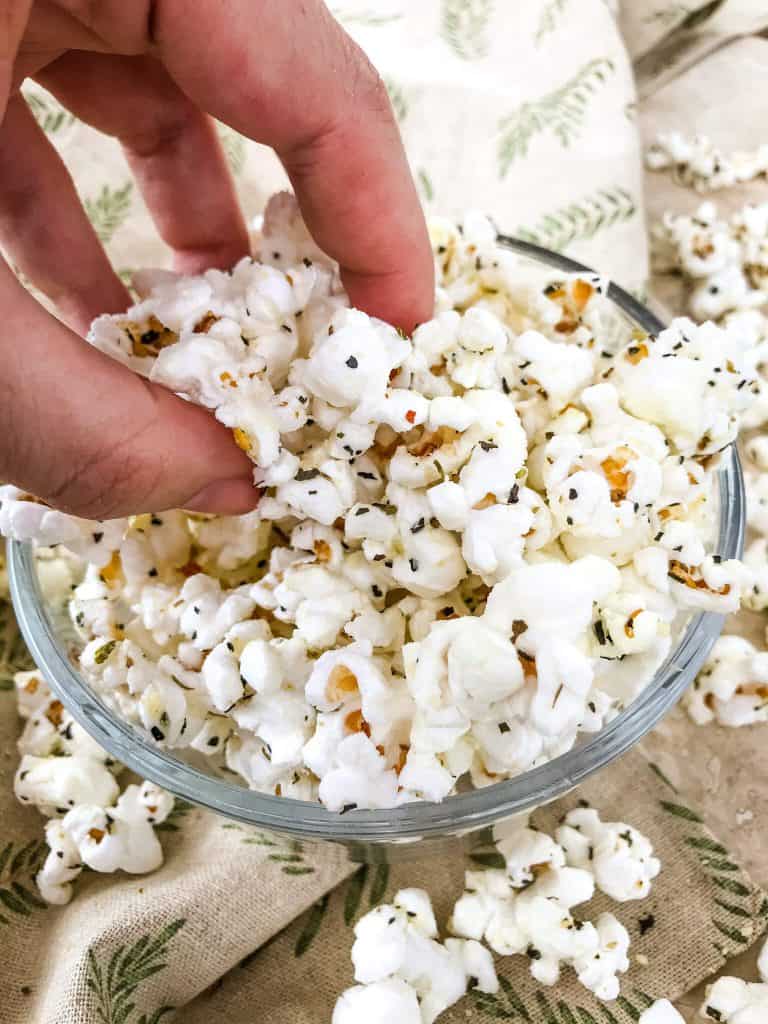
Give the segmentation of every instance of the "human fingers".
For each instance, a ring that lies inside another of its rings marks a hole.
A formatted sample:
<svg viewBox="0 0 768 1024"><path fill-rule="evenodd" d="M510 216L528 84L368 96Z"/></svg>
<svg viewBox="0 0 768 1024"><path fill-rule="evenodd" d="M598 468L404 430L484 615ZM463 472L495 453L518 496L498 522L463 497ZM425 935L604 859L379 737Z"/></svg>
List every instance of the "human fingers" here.
<svg viewBox="0 0 768 1024"><path fill-rule="evenodd" d="M35 121L24 99L17 95L8 104L0 129L0 240L7 255L28 279L53 301L64 320L77 331L84 333L92 319L100 313L120 311L131 303L124 286L113 270L79 200L69 173L57 153Z"/></svg>
<svg viewBox="0 0 768 1024"><path fill-rule="evenodd" d="M161 236L173 250L175 268L186 273L195 273L213 266L228 268L248 252L248 237L229 170L212 122L180 89L158 61L148 56L125 57L71 51L44 69L36 78L80 119L119 140Z"/></svg>
<svg viewBox="0 0 768 1024"><path fill-rule="evenodd" d="M241 514L255 507L258 497L252 483L252 465L234 443L230 433L206 411L139 377L90 346L45 310L22 288L5 263L0 263L0 304L4 312L0 330L0 357L4 369L0 379L0 479L16 484L59 509L93 519L178 507L225 514Z"/></svg>
<svg viewBox="0 0 768 1024"><path fill-rule="evenodd" d="M408 329L431 315L434 301L433 264L425 223L385 86L363 53L344 32L320 0L275 4L237 0L201 5L193 0L156 0L152 26L155 51L179 86L199 105L244 134L275 149L289 173L309 229L320 246L338 260L353 304Z"/></svg>

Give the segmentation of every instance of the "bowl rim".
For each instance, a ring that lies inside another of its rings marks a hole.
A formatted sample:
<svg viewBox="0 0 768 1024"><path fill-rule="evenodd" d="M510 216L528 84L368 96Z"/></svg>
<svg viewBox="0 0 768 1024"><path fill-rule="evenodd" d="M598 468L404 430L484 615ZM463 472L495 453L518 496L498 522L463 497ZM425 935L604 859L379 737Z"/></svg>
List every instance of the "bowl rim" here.
<svg viewBox="0 0 768 1024"><path fill-rule="evenodd" d="M297 838L386 845L473 832L556 799L626 752L659 722L693 680L721 631L726 616L708 611L691 617L679 642L642 692L610 723L591 738L542 765L493 785L448 797L440 803L416 802L385 810L354 810L345 815L330 811L320 804L260 793L206 773L152 744L133 726L116 716L76 671L58 643L54 626L42 600L31 543L8 541L8 567L11 597L21 632L39 670L78 723L111 755L137 774L159 785L176 796L238 821ZM723 454L723 464L718 473L721 511L716 548L722 558L740 558L744 543L746 508L743 477L737 449L733 443ZM558 271L595 274L591 269L575 260L500 233L497 239L505 248ZM611 281L606 293L622 312L650 334L657 334L665 325L627 291Z"/></svg>

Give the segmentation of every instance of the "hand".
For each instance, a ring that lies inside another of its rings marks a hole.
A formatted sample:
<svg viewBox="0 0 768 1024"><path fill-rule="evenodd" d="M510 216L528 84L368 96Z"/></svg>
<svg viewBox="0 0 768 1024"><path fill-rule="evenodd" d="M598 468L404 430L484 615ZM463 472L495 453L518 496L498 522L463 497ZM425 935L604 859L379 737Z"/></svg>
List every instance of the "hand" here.
<svg viewBox="0 0 768 1024"><path fill-rule="evenodd" d="M175 507L228 514L243 513L256 505L251 464L211 414L136 376L89 346L80 338L95 314L124 310L130 301L89 224L64 165L35 122L17 88L26 76L37 79L80 119L119 139L161 236L173 250L175 267L190 274L212 266L229 267L248 250L247 233L209 114L275 150L286 168L315 241L338 261L353 304L408 329L431 314L433 295L432 260L425 226L385 88L368 61L319 0L39 0L0 0L0 245L22 272L54 301L65 324L44 311L0 259L0 480L18 485L63 510L94 519Z"/></svg>

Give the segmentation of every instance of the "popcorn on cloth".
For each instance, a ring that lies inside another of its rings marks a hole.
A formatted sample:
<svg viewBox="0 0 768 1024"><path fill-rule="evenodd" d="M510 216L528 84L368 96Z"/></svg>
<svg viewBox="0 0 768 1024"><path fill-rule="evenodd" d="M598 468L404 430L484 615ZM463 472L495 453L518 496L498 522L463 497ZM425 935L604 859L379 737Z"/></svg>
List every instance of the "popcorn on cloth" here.
<svg viewBox="0 0 768 1024"><path fill-rule="evenodd" d="M374 995L392 1013L399 1011L409 1015L405 1019L430 1024L444 1011L464 995L469 983L482 992L495 993L499 987L490 951L474 940L448 939L443 943L439 942L437 927L428 894L421 889L403 889L396 893L391 904L382 904L364 915L355 925L352 951L355 979L359 984L343 993L337 1002L333 1017L334 1024L358 1024L369 1006L373 1008ZM382 1021L396 1019L375 1009Z"/></svg>
<svg viewBox="0 0 768 1024"><path fill-rule="evenodd" d="M455 905L448 927L457 935L486 942L499 955L526 954L533 977L542 984L555 985L563 965L572 966L582 984L602 1000L614 1000L619 993L618 975L628 970L629 934L611 913L602 913L594 923L577 919L571 911L592 898L596 884L615 900L644 898L650 891L650 880L661 868L647 839L627 824L603 824L595 810L580 808L570 813L553 838L520 822L505 823L497 831L496 844L506 861L506 868L466 872L465 891ZM634 866L625 852L636 846Z"/></svg>
<svg viewBox="0 0 768 1024"><path fill-rule="evenodd" d="M45 901L57 904L68 903L73 893L73 884L85 866L104 873L120 869L133 873L148 873L161 865L164 857L153 827L163 822L174 807L173 797L153 784L129 785L121 794L117 776L124 770L77 724L37 671L19 672L15 677L18 711L26 722L17 746L22 756L14 781L14 792L21 802L35 805L49 819L44 833L50 851L35 881Z"/></svg>
<svg viewBox="0 0 768 1024"><path fill-rule="evenodd" d="M604 300L608 282L594 274L560 276L542 288L523 281L517 256L501 248L487 218L469 213L461 225L435 218L430 227L437 278L435 316L408 336L348 305L336 266L311 242L293 198L283 193L269 201L262 226L258 258L192 277L145 271L137 282L141 299L124 314L97 318L88 339L107 354L213 412L253 462L260 507L246 516L222 518L172 511L97 524L62 516L12 487L0 491L0 528L10 536L72 549L81 561L68 609L82 643L80 670L109 705L163 749L200 751L214 770L235 772L256 791L320 801L338 813L446 798L466 778L479 787L521 773L570 749L582 732L596 732L622 710L654 675L691 610L732 611L756 584L743 567L709 554L716 504L714 466L756 402L759 338L751 323L738 321L726 330L679 319L657 337L618 331ZM33 763L23 795L48 807L58 797ZM760 216L743 217L742 242L757 257ZM44 757L49 727L29 730L27 757ZM719 250L727 256L735 244L726 231Z"/></svg>
<svg viewBox="0 0 768 1024"><path fill-rule="evenodd" d="M664 999L659 999L641 1013L638 1024L684 1024L684 1019L668 1000Z"/></svg>

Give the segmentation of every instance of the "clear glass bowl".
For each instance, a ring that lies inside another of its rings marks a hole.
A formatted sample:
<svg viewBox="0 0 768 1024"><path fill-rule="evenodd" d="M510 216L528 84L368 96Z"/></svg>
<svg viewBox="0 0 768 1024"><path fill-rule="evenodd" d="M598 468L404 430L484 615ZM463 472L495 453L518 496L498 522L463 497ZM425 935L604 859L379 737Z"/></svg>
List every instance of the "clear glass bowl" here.
<svg viewBox="0 0 768 1024"><path fill-rule="evenodd" d="M297 839L342 842L355 860L380 860L424 855L446 846L473 845L481 831L561 796L628 750L649 731L674 704L694 678L723 627L723 616L711 613L694 614L688 622L679 643L642 693L607 727L562 756L510 780L450 797L440 804L414 803L391 810L356 810L343 816L326 810L322 805L256 793L229 777L223 778L156 747L146 736L114 714L80 676L69 659L69 641L40 592L33 550L28 544L9 543L8 560L12 598L21 631L41 672L77 721L113 756L139 775L155 782L174 794L230 818ZM745 524L745 500L741 467L734 445L724 454L718 474L720 515L713 549L725 559L741 556ZM502 243L520 256L521 277L546 282L555 276L552 271L588 271L583 265L541 248L501 236ZM634 327L656 334L664 327L654 314L612 282L607 293L615 316L615 329L628 337Z"/></svg>

